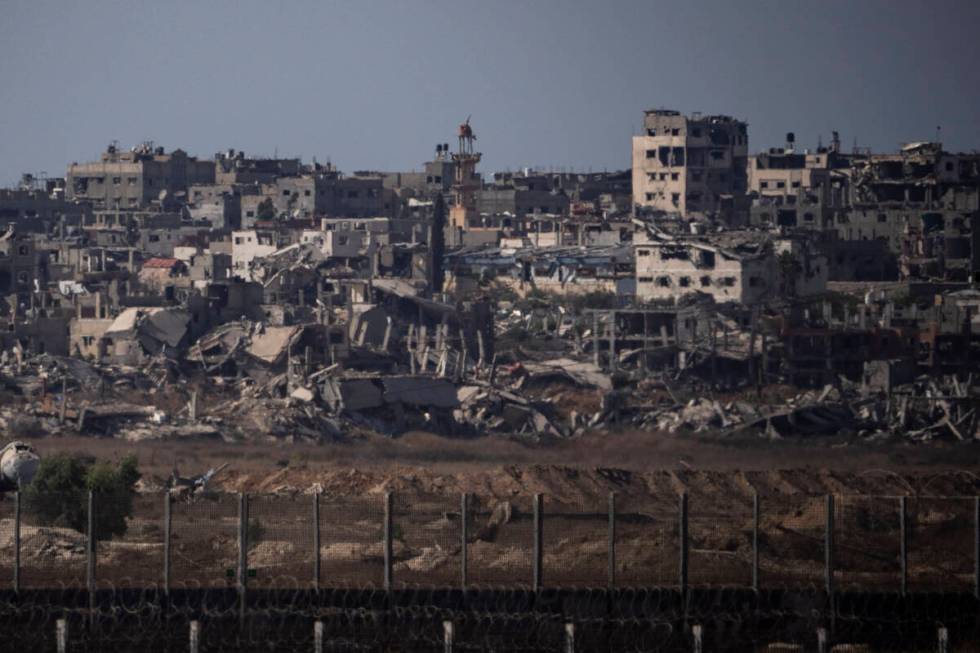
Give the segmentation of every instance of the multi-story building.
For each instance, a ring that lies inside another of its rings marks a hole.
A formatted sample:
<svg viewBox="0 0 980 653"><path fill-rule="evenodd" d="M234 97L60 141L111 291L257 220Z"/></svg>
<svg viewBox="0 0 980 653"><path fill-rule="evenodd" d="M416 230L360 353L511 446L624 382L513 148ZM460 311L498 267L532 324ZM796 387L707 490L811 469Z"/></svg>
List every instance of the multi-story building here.
<svg viewBox="0 0 980 653"><path fill-rule="evenodd" d="M154 147L152 143L145 143L126 151L121 151L114 144L109 146L99 162L73 163L69 166L67 176L67 198L88 201L98 208L138 209L160 199L162 190L172 197L179 193L185 193L190 185L214 183L215 165L213 161L203 160L188 156L183 150L178 149L168 153L161 147Z"/></svg>
<svg viewBox="0 0 980 653"><path fill-rule="evenodd" d="M847 203L846 184L841 183L846 174L835 174L834 171L847 170L856 156L841 153L838 133L834 132L830 147L819 146L815 151L796 151L794 133L788 133L786 146L782 148L773 148L749 158L748 191L758 198L789 198L804 195L810 203L818 203L828 207L841 207Z"/></svg>
<svg viewBox="0 0 980 653"><path fill-rule="evenodd" d="M388 215L392 212L391 204L386 205L382 177L345 177L335 172L324 171L295 177L280 177L271 183L261 184L256 192L246 192L241 199L242 227L250 227L264 218L262 204L271 202L273 216L287 216L291 218L309 218L327 216L356 217L372 217Z"/></svg>
<svg viewBox="0 0 980 653"><path fill-rule="evenodd" d="M37 249L33 238L28 235L17 235L13 231L0 234L0 297L11 295L15 296L18 304L29 305L33 294L47 283L47 274L46 259L43 252Z"/></svg>
<svg viewBox="0 0 980 653"><path fill-rule="evenodd" d="M635 206L680 214L686 216L694 213L720 215L733 211L737 200L747 191L747 123L723 115L705 116L695 113L689 117L672 110L650 110L645 112L644 134L633 137L632 151L633 197Z"/></svg>
<svg viewBox="0 0 980 653"><path fill-rule="evenodd" d="M825 291L828 274L828 261L807 239L799 236L775 238L760 232L731 232L713 237L687 237L668 240L640 239L635 243L636 296L639 301L675 301L687 294L698 293L710 296L719 303L755 304L791 296L807 296Z"/></svg>
<svg viewBox="0 0 980 653"><path fill-rule="evenodd" d="M67 224L74 225L81 223L90 212L89 206L81 203L69 202L58 196L36 189L0 189L0 233L10 226L20 233L45 233L63 221Z"/></svg>

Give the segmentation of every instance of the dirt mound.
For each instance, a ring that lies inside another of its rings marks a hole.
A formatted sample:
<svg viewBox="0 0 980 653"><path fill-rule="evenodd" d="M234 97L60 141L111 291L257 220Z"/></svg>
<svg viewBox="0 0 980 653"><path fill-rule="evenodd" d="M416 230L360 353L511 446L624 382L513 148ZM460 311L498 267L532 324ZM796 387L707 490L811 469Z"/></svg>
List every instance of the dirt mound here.
<svg viewBox="0 0 980 653"><path fill-rule="evenodd" d="M389 491L403 498L450 497L466 492L490 504L509 500L519 509L528 510L533 494L542 494L547 504L555 508L602 505L610 493L616 493L618 502L643 504L671 503L682 492L687 492L691 503L723 505L731 501L746 502L757 492L762 500L794 496L815 496L827 494L854 495L865 494L888 495L914 494L970 496L980 492L980 478L963 472L906 475L874 470L858 475L822 469L796 469L767 471L661 470L643 473L609 468L584 468L555 465L509 465L455 473L439 473L420 467L395 466L386 470L332 469L319 471L303 467L286 467L267 475L228 472L218 480L217 490L254 493L319 491L328 496L379 497Z"/></svg>

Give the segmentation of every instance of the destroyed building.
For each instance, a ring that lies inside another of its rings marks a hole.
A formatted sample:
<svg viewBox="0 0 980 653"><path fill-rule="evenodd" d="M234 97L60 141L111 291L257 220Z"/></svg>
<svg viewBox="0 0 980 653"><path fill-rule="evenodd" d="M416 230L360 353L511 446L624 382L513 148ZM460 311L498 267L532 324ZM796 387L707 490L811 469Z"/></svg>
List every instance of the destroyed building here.
<svg viewBox="0 0 980 653"><path fill-rule="evenodd" d="M842 430L877 438L906 431L918 438L975 438L978 425L971 371L979 359L976 158L919 142L889 155L842 151L836 134L829 147L798 151L795 141L748 159L746 124L731 117L647 111L643 134L633 139L633 170L603 173L532 170L498 173L484 183L472 125L463 121L453 148L443 143L419 171L342 173L334 164L252 156L231 149L207 161L143 144L126 153L113 146L98 162L71 165L67 180L0 194L6 222L0 240L0 421L22 410L52 433L65 429L132 439L192 436L321 440L420 429L455 437L492 433L540 440L626 426L661 431L744 433L773 437ZM760 398L768 386L780 397L767 403Z"/></svg>
<svg viewBox="0 0 980 653"><path fill-rule="evenodd" d="M633 202L635 206L682 214L725 214L728 222L736 220L736 200L744 196L747 188L747 165L748 147L747 124L728 116L682 115L677 110L652 109L645 112L642 135L632 137Z"/></svg>
<svg viewBox="0 0 980 653"><path fill-rule="evenodd" d="M710 295L717 303L755 304L787 297L803 297L823 292L826 287L828 262L806 239L790 237L775 238L763 233L751 232L730 232L714 237L695 236L672 238L661 237L657 234L634 243L636 262L636 296L639 301L675 301L688 294Z"/></svg>

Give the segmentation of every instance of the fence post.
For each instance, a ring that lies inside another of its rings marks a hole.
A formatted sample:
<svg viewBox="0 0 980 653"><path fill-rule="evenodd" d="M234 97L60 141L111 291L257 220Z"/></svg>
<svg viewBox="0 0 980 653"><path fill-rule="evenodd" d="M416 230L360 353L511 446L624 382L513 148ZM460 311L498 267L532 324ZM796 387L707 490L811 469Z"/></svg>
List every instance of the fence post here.
<svg viewBox="0 0 980 653"><path fill-rule="evenodd" d="M703 627L699 624L692 625L693 647L693 653L703 653Z"/></svg>
<svg viewBox="0 0 980 653"><path fill-rule="evenodd" d="M324 628L324 624L322 620L317 620L314 624L314 649L315 653L323 653Z"/></svg>
<svg viewBox="0 0 980 653"><path fill-rule="evenodd" d="M817 628L817 649L818 653L827 653L828 649L828 633L826 628Z"/></svg>
<svg viewBox="0 0 980 653"><path fill-rule="evenodd" d="M243 492L239 494L239 505L238 509L239 521L239 531L238 535L239 545L238 578L240 620L244 625L246 605L247 576L248 572L247 550L248 544L248 496Z"/></svg>
<svg viewBox="0 0 980 653"><path fill-rule="evenodd" d="M832 595L834 590L834 495L828 494L826 498L825 550L825 587L828 595Z"/></svg>
<svg viewBox="0 0 980 653"><path fill-rule="evenodd" d="M189 647L190 653L199 653L200 649L200 625L198 620L191 620L189 627Z"/></svg>
<svg viewBox="0 0 980 653"><path fill-rule="evenodd" d="M974 555L975 561L974 568L974 593L976 598L980 600L980 496L974 498L974 546L975 550Z"/></svg>
<svg viewBox="0 0 980 653"><path fill-rule="evenodd" d="M15 494L14 538L14 558L13 581L13 588L15 592L19 592L20 588L21 554L21 506L22 496L19 490Z"/></svg>
<svg viewBox="0 0 980 653"><path fill-rule="evenodd" d="M753 492L753 516L752 539L752 577L751 579L753 591L758 592L760 588L759 577L759 538L760 516L760 500L758 491Z"/></svg>
<svg viewBox="0 0 980 653"><path fill-rule="evenodd" d="M444 642L444 653L452 653L454 649L454 625L452 621L448 620L443 620Z"/></svg>
<svg viewBox="0 0 980 653"><path fill-rule="evenodd" d="M172 531L172 497L168 489L164 495L164 512L163 555L163 587L165 596L169 596L170 592L171 570L171 553Z"/></svg>
<svg viewBox="0 0 980 653"><path fill-rule="evenodd" d="M949 640L948 629L945 627L939 627L937 632L938 646L938 653L949 653Z"/></svg>
<svg viewBox="0 0 980 653"><path fill-rule="evenodd" d="M564 642L565 644L564 649L565 653L575 653L575 625L571 622L566 622L565 627L565 637Z"/></svg>
<svg viewBox="0 0 980 653"><path fill-rule="evenodd" d="M608 498L608 585L611 590L615 587L616 579L616 496L614 492L610 492Z"/></svg>
<svg viewBox="0 0 980 653"><path fill-rule="evenodd" d="M900 571L901 575L900 582L900 590L903 597L907 594L908 568L908 536L907 513L907 497L902 495L899 499L899 513L900 543Z"/></svg>
<svg viewBox="0 0 980 653"><path fill-rule="evenodd" d="M384 560L384 587L386 591L391 591L393 584L393 505L393 492L386 492L384 496L384 519L383 536L384 540L383 544Z"/></svg>
<svg viewBox="0 0 980 653"><path fill-rule="evenodd" d="M460 508L461 513L460 522L461 539L460 543L461 567L461 588L465 590L468 582L468 523L469 501L468 493L461 493Z"/></svg>
<svg viewBox="0 0 980 653"><path fill-rule="evenodd" d="M314 561L313 568L313 586L314 590L319 590L321 564L320 555L320 550L321 546L320 541L321 537L320 528L320 492L316 491L313 495L313 513L312 517L313 521L312 527L313 537Z"/></svg>
<svg viewBox="0 0 980 653"><path fill-rule="evenodd" d="M686 491L680 494L679 501L679 583L682 599L686 598L688 586L688 509L688 497ZM686 600L685 602L685 613L686 611Z"/></svg>
<svg viewBox="0 0 980 653"><path fill-rule="evenodd" d="M542 584L543 544L543 533L542 494L534 494L533 501L533 526L534 530L533 539L533 589L536 591L540 589Z"/></svg>
<svg viewBox="0 0 980 653"><path fill-rule="evenodd" d="M96 536L96 517L95 513L96 509L95 492L90 490L88 494L88 512L87 517L88 521L87 556L87 583L89 606L89 622L90 626L94 624L95 616L95 601L97 537Z"/></svg>
<svg viewBox="0 0 980 653"><path fill-rule="evenodd" d="M65 618L56 619L56 645L57 653L67 653L68 626Z"/></svg>

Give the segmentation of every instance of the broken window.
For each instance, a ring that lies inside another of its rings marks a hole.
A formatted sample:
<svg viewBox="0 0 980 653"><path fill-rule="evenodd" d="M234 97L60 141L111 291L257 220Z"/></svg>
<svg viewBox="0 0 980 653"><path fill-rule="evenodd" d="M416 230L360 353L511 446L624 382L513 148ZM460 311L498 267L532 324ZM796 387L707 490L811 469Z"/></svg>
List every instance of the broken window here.
<svg viewBox="0 0 980 653"><path fill-rule="evenodd" d="M704 250L700 250L698 256L698 266L705 268L715 268L715 252Z"/></svg>
<svg viewBox="0 0 980 653"><path fill-rule="evenodd" d="M645 195L647 201L653 201L654 199L654 193L647 192Z"/></svg>
<svg viewBox="0 0 980 653"><path fill-rule="evenodd" d="M653 281L653 278L648 276L643 276L645 277L639 277L638 280L641 283L649 283Z"/></svg>
<svg viewBox="0 0 980 653"><path fill-rule="evenodd" d="M671 199L672 203L676 206L679 204L680 194L678 193L672 193L671 195Z"/></svg>
<svg viewBox="0 0 980 653"><path fill-rule="evenodd" d="M703 287L709 287L711 284L711 277L706 275L700 277L700 286Z"/></svg>
<svg viewBox="0 0 980 653"><path fill-rule="evenodd" d="M655 150L649 149L651 150L646 150L646 158L649 159L653 159L657 157L657 150Z"/></svg>
<svg viewBox="0 0 980 653"><path fill-rule="evenodd" d="M120 185L121 183L121 177L113 177L112 180L112 184L115 185Z"/></svg>
<svg viewBox="0 0 980 653"><path fill-rule="evenodd" d="M714 160L720 160L724 159L724 150L710 150L710 157Z"/></svg>
<svg viewBox="0 0 980 653"><path fill-rule="evenodd" d="M671 135L674 136L678 136L680 132L681 131L677 128L672 128L671 131Z"/></svg>
<svg viewBox="0 0 980 653"><path fill-rule="evenodd" d="M676 181L679 180L679 173L678 173L674 172L676 173L671 173L671 179L672 181Z"/></svg>
<svg viewBox="0 0 980 653"><path fill-rule="evenodd" d="M666 276L659 276L656 281L657 285L661 287L670 287L672 283L670 277Z"/></svg>
<svg viewBox="0 0 980 653"><path fill-rule="evenodd" d="M691 281L690 277L686 276L682 276L679 280L679 285L682 287L689 287L691 282Z"/></svg>
<svg viewBox="0 0 980 653"><path fill-rule="evenodd" d="M709 137L713 145L729 145L731 141L728 132L721 128L712 128L709 133Z"/></svg>
<svg viewBox="0 0 980 653"><path fill-rule="evenodd" d="M927 233L944 229L944 219L942 213L925 213L921 216L923 232Z"/></svg>
<svg viewBox="0 0 980 653"><path fill-rule="evenodd" d="M650 255L650 250L646 249L640 249L637 251L637 255L641 257L645 257Z"/></svg>
<svg viewBox="0 0 980 653"><path fill-rule="evenodd" d="M768 189L769 185L769 182L767 181L761 181L760 186L763 189Z"/></svg>
<svg viewBox="0 0 980 653"><path fill-rule="evenodd" d="M783 181L777 181L776 183L776 187L780 189L786 188L785 187L785 182Z"/></svg>
<svg viewBox="0 0 980 653"><path fill-rule="evenodd" d="M304 196L310 197L309 196L311 195L311 191L307 189L307 190L304 191Z"/></svg>
<svg viewBox="0 0 980 653"><path fill-rule="evenodd" d="M647 136L656 136L656 129L654 128L648 128L647 131Z"/></svg>
<svg viewBox="0 0 980 653"><path fill-rule="evenodd" d="M735 277L728 276L730 277L723 277L720 281L720 285L728 287L733 287L736 283Z"/></svg>
<svg viewBox="0 0 980 653"><path fill-rule="evenodd" d="M687 249L680 247L674 247L666 246L661 249L661 260L689 260L689 254Z"/></svg>

